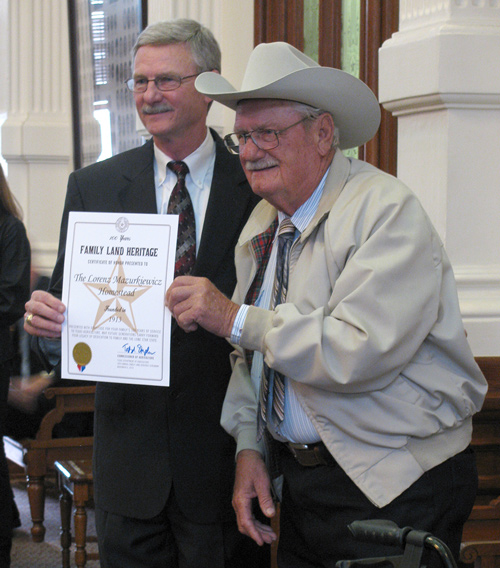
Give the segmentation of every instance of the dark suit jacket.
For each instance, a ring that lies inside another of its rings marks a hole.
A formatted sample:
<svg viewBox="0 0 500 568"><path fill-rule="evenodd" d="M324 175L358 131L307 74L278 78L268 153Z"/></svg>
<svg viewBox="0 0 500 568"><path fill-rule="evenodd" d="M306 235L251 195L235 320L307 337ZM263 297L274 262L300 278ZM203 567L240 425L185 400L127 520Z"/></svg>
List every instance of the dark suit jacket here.
<svg viewBox="0 0 500 568"><path fill-rule="evenodd" d="M30 287L30 246L23 223L12 215L0 213L0 364L13 357L13 355L19 350L13 346L10 326L23 316L25 302L29 299Z"/></svg>
<svg viewBox="0 0 500 568"><path fill-rule="evenodd" d="M192 520L205 523L232 516L231 499L234 474L235 446L231 437L224 432L219 423L222 404L230 374L229 354L231 349L226 340L216 337L201 329L187 335L176 325L172 335L171 368L171 387L159 387L98 383L96 395L94 462L95 499L98 506L113 513L138 518L150 518L160 513L166 502L172 483L183 512ZM143 147L129 151L75 172L70 176L61 230L59 256L51 282L51 292L60 295L68 214L72 210L85 211L153 213L157 211L155 195L153 163L153 145L150 140ZM194 273L208 278L226 295L231 296L235 284L234 249L239 234L257 200L251 191L237 158L228 153L219 137L213 133L217 145L214 176Z"/></svg>

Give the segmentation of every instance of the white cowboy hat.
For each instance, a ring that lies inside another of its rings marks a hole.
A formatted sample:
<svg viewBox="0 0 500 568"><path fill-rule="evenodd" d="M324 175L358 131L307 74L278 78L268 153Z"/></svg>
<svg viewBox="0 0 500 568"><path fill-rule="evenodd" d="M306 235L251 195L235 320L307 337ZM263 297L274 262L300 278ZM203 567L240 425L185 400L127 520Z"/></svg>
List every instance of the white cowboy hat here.
<svg viewBox="0 0 500 568"><path fill-rule="evenodd" d="M365 83L351 75L338 69L320 66L313 60L286 42L260 43L251 53L239 92L221 75L211 72L204 72L196 78L195 87L201 93L235 110L239 101L247 99L280 99L301 102L331 112L340 133L340 148L345 149L362 145L374 136L380 124L380 106L373 93Z"/></svg>

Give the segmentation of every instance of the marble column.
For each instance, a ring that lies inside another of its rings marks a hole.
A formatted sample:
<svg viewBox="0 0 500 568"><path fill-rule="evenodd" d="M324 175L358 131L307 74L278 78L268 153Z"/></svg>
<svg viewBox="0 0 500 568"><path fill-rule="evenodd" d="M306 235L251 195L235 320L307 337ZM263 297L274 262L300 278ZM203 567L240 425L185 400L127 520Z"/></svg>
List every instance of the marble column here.
<svg viewBox="0 0 500 568"><path fill-rule="evenodd" d="M2 53L7 69L8 91L1 110L6 118L1 127L1 152L7 164L9 184L23 207L24 217L31 243L34 268L46 273L51 272L56 256L60 222L68 175L72 168L72 135L68 30L66 3L59 0L2 0L2 16L7 19L8 25L3 28L8 36L3 38Z"/></svg>
<svg viewBox="0 0 500 568"><path fill-rule="evenodd" d="M465 325L475 356L500 355L500 43L500 0L400 0L400 29L380 48L379 98L384 107L398 118L398 176L416 192L440 234L450 257L457 280L460 304Z"/></svg>

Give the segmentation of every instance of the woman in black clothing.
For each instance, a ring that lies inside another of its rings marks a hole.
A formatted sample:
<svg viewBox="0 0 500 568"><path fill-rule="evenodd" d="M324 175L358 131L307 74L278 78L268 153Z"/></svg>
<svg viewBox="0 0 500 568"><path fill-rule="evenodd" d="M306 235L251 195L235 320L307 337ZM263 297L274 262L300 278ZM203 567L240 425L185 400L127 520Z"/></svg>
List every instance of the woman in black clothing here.
<svg viewBox="0 0 500 568"><path fill-rule="evenodd" d="M5 419L12 360L15 352L11 334L11 327L24 313L24 304L29 299L30 279L30 248L25 228L21 220L21 210L10 190L0 165L0 442L5 430ZM6 460L3 443L0 443L0 568L10 567L10 556L13 522L13 503Z"/></svg>

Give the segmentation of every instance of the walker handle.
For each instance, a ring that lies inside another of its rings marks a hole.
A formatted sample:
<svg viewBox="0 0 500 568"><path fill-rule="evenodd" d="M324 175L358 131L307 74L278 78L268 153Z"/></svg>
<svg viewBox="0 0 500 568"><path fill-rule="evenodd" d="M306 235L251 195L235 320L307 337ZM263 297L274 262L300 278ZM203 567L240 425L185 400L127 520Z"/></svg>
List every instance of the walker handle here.
<svg viewBox="0 0 500 568"><path fill-rule="evenodd" d="M380 519L357 521L352 522L348 527L352 535L357 539L368 542L372 542L381 544L398 546L404 549L406 536L412 529L409 527L400 528L392 521Z"/></svg>

